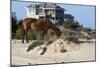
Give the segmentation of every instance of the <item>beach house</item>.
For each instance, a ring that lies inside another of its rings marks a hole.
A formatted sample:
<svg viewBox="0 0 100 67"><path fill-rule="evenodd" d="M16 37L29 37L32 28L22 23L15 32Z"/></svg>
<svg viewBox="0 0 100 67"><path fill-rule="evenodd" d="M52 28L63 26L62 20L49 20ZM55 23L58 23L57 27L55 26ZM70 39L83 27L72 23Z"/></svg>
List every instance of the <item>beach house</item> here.
<svg viewBox="0 0 100 67"><path fill-rule="evenodd" d="M64 9L58 5L53 3L34 3L30 5L29 5L26 7L27 17L35 18L39 19L37 18L42 18L46 16L48 16L49 19L52 23L60 25L63 24L64 20Z"/></svg>

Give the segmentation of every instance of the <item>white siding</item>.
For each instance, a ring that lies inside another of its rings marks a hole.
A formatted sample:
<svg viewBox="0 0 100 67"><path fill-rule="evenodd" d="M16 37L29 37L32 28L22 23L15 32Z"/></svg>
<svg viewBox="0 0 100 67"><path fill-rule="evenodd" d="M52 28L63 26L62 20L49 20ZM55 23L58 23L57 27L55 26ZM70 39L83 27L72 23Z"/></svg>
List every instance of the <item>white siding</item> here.
<svg viewBox="0 0 100 67"><path fill-rule="evenodd" d="M28 9L30 8L26 8L27 13L27 17L34 18L38 19L39 17L39 15L36 15L36 10L34 8ZM31 10L31 11L30 12L30 10Z"/></svg>

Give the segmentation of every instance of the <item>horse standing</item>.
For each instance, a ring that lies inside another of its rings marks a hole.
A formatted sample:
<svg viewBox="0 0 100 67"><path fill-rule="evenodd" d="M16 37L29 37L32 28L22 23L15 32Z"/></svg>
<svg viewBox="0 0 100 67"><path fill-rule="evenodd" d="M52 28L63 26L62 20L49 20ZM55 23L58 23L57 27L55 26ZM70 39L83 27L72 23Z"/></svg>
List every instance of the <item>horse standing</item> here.
<svg viewBox="0 0 100 67"><path fill-rule="evenodd" d="M58 28L50 21L45 17L43 18L38 19L32 18L27 18L22 21L22 43L24 43L24 38L26 38L26 42L28 43L28 31L30 28L34 31L43 31L42 35L42 39L43 41L43 37L46 35L47 35L48 30L51 29L55 32L58 37L61 35L61 32L59 28Z"/></svg>

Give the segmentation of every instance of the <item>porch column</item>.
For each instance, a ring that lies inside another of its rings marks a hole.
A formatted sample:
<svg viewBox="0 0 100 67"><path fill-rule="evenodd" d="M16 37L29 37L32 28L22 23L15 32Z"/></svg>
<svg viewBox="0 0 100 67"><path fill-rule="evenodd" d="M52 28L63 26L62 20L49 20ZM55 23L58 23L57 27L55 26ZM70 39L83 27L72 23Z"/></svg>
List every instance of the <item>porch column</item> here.
<svg viewBox="0 0 100 67"><path fill-rule="evenodd" d="M55 19L54 24L56 24L56 9L54 10L55 14L54 21Z"/></svg>

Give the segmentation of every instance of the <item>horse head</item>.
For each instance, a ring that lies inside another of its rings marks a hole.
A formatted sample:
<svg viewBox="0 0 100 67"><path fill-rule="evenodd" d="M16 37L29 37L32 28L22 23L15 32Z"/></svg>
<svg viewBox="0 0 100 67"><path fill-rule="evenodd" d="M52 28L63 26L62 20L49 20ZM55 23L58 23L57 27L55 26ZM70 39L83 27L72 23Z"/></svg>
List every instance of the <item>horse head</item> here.
<svg viewBox="0 0 100 67"><path fill-rule="evenodd" d="M56 33L59 39L59 37L60 37L62 33L60 29L58 28L56 28Z"/></svg>
<svg viewBox="0 0 100 67"><path fill-rule="evenodd" d="M49 25L49 27L55 32L59 39L59 37L60 37L62 33L60 29L54 24L49 20L48 19Z"/></svg>

